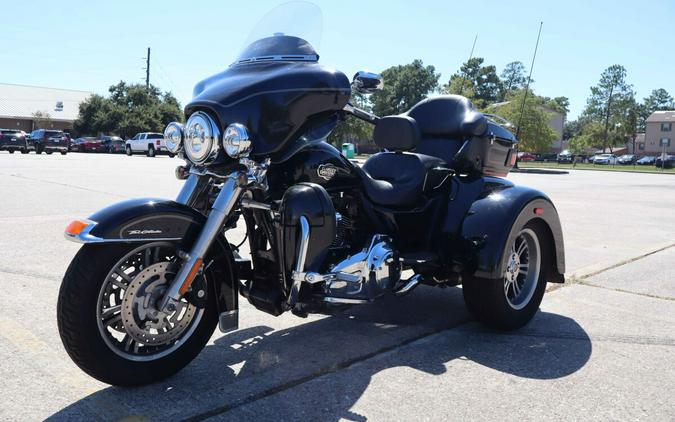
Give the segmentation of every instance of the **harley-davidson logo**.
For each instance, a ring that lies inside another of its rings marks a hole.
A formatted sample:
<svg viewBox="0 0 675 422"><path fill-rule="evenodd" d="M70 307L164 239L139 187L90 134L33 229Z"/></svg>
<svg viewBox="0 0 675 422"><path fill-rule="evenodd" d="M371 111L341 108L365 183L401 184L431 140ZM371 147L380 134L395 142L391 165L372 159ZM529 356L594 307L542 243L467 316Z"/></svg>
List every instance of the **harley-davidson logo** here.
<svg viewBox="0 0 675 422"><path fill-rule="evenodd" d="M318 176L328 181L332 179L336 174L338 170L334 165L330 164L322 164L318 166L317 172Z"/></svg>

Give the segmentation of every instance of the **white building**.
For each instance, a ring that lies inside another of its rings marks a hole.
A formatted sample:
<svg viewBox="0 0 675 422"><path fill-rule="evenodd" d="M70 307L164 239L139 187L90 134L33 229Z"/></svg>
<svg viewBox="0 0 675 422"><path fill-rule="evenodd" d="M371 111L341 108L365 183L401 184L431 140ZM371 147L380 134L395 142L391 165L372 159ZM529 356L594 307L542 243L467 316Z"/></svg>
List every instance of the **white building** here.
<svg viewBox="0 0 675 422"><path fill-rule="evenodd" d="M39 112L45 117L36 123L44 127L40 128L72 129L74 122L77 118L79 111L79 105L93 93L85 91L73 90L0 83L0 128L20 129L26 132L30 132L36 128L35 113Z"/></svg>

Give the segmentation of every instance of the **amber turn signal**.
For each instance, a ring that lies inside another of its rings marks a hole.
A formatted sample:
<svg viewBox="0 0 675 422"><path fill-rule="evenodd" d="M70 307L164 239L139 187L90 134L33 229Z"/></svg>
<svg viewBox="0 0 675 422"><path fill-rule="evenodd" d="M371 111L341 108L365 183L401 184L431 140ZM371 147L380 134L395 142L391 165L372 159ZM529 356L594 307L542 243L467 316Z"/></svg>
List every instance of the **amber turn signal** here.
<svg viewBox="0 0 675 422"><path fill-rule="evenodd" d="M72 236L76 236L80 234L89 224L88 222L81 220L72 220L68 225L65 230L65 233Z"/></svg>

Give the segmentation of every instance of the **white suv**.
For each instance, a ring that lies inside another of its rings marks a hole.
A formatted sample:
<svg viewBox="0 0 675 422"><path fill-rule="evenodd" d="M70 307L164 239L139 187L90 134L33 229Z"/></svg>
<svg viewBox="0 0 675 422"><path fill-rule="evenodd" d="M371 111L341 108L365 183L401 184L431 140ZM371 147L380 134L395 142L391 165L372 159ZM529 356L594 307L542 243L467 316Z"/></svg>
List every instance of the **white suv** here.
<svg viewBox="0 0 675 422"><path fill-rule="evenodd" d="M174 154L169 153L166 147L163 134L159 133L144 132L136 134L133 138L126 140L125 145L125 151L128 156L130 156L134 153L145 153L148 157L153 157L157 154L162 153L168 154L172 158Z"/></svg>

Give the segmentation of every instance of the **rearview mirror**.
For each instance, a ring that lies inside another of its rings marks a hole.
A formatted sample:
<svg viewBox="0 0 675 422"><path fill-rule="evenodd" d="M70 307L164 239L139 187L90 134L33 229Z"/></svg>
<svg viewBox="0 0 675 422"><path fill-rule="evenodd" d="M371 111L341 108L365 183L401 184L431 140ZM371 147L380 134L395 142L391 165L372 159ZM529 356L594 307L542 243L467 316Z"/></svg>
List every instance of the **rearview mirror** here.
<svg viewBox="0 0 675 422"><path fill-rule="evenodd" d="M383 80L381 75L375 73L364 71L358 71L354 76L352 83L352 88L357 92L361 94L368 94L376 92L382 90L383 86Z"/></svg>

